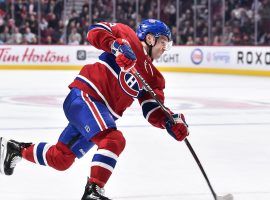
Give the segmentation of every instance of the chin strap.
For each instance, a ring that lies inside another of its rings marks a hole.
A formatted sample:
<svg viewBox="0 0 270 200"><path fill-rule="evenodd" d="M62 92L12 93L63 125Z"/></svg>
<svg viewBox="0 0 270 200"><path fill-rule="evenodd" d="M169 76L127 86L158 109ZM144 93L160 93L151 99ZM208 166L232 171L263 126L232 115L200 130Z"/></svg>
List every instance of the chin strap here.
<svg viewBox="0 0 270 200"><path fill-rule="evenodd" d="M148 45L147 43L147 45L149 49L149 55L152 59L152 51L153 45Z"/></svg>
<svg viewBox="0 0 270 200"><path fill-rule="evenodd" d="M144 42L146 43L146 44L149 50L148 54L152 59L152 48L156 45L158 38L155 37L155 41L154 45L148 44L145 38Z"/></svg>

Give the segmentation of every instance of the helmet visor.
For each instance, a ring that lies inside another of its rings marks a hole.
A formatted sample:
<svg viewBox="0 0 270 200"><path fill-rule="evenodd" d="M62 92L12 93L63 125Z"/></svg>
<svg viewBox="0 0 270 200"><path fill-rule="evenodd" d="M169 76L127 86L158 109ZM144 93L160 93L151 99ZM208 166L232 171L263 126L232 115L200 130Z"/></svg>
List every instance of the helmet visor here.
<svg viewBox="0 0 270 200"><path fill-rule="evenodd" d="M158 36L157 43L159 44L163 47L165 51L166 51L170 50L173 44L173 41L169 41L167 37L165 36L160 36L159 38Z"/></svg>

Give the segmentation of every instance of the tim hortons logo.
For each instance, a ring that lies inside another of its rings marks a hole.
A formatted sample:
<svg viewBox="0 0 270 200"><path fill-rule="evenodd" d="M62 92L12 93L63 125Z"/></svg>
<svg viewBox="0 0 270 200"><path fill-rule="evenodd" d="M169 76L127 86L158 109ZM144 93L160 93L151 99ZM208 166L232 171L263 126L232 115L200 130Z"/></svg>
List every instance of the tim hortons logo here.
<svg viewBox="0 0 270 200"><path fill-rule="evenodd" d="M10 50L12 50L12 48L0 48L0 62L13 62L18 63L22 62L39 63L68 63L70 60L69 55L59 55L55 52L50 50L48 50L45 52L36 52L36 48L26 48L24 52L22 53L14 53Z"/></svg>

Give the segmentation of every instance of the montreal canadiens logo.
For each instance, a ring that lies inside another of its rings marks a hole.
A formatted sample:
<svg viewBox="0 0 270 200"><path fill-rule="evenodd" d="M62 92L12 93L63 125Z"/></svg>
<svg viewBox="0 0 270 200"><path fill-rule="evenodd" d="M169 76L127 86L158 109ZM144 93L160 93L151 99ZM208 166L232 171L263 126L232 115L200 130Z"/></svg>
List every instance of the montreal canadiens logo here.
<svg viewBox="0 0 270 200"><path fill-rule="evenodd" d="M142 83L132 74L128 72L123 72L121 71L118 78L119 82L121 87L124 91L126 93L130 96L134 97L135 98L139 97L141 90L142 92L143 87Z"/></svg>

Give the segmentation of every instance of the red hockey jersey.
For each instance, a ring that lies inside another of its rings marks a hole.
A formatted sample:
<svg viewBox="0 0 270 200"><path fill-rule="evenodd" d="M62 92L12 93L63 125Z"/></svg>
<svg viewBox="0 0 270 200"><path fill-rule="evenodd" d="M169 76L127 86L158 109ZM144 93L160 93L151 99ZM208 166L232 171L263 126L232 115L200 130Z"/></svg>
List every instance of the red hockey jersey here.
<svg viewBox="0 0 270 200"><path fill-rule="evenodd" d="M76 87L87 93L98 101L104 102L114 117L116 119L122 116L123 112L133 103L134 98L126 93L120 80L120 74L122 73L119 66L115 63L115 56L111 52L111 45L114 40L120 38L127 40L136 56L137 60L135 67L159 97L162 102L164 102L164 95L163 90L165 87L165 81L162 75L153 64L151 59L144 50L142 45L135 32L129 27L120 23L110 23L102 22L90 26L87 36L88 41L95 47L104 51L106 51L99 56L99 62L86 65L82 68L79 74L75 79L73 83L70 84L70 88ZM138 97L139 102L142 108L144 117L153 125L160 128L164 128L165 115L164 115L159 106L151 96L146 92L142 92L142 95Z"/></svg>

